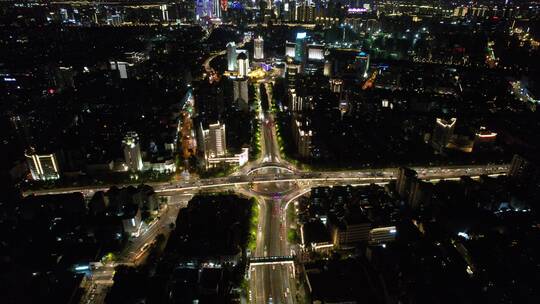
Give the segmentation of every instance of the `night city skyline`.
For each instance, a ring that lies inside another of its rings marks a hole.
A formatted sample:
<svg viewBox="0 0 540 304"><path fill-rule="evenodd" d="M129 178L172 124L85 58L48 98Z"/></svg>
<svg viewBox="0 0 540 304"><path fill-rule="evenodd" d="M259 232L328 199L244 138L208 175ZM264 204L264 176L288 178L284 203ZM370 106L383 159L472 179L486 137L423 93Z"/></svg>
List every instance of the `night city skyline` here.
<svg viewBox="0 0 540 304"><path fill-rule="evenodd" d="M256 303L260 304L329 303L418 304L494 303L507 304L540 303L540 110L540 2L524 0L446 1L404 0L202 0L24 1L8 0L0 2L0 209L0 303L110 304L115 303Z"/></svg>

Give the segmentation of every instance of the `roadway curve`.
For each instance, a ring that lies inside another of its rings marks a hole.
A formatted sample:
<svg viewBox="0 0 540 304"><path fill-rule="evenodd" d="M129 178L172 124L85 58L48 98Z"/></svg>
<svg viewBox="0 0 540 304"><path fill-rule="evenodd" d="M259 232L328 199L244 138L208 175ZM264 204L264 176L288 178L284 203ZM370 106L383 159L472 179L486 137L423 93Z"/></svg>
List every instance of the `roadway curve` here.
<svg viewBox="0 0 540 304"><path fill-rule="evenodd" d="M287 239L286 206L295 196L308 192L310 188L317 186L381 183L386 183L396 178L397 167L345 171L323 172L300 172L281 159L273 117L271 113L265 113L260 116L262 129L261 136L261 158L246 167L252 169L270 165L286 167L289 171L277 168L260 169L250 175L245 174L250 170L244 169L231 176L220 178L198 179L179 182L155 182L147 183L161 195L173 196L185 193L188 197L199 190L218 191L229 189L257 197L260 205L259 220L259 230L257 234L255 257L284 256L292 254L293 245L289 244ZM250 303L296 303L296 283L294 270L291 265L260 265L250 268ZM491 165L413 167L418 173L418 177L425 180L458 178L464 176L494 175L507 173L509 165L489 164ZM163 220L151 227L146 234L128 248L121 260L133 262L139 249L167 226ZM87 196L91 196L97 191L107 191L112 185L95 186L71 187L46 190L26 191L24 195L34 194L39 195L73 192L81 192ZM110 282L112 271L108 268L104 268L98 279ZM177 215L178 207L174 206L161 218L171 220ZM204 63L205 69L210 68L210 60L225 52L220 52L209 57ZM272 102L271 89L267 87L268 101ZM101 297L106 289L95 292ZM135 182L116 186L138 185Z"/></svg>

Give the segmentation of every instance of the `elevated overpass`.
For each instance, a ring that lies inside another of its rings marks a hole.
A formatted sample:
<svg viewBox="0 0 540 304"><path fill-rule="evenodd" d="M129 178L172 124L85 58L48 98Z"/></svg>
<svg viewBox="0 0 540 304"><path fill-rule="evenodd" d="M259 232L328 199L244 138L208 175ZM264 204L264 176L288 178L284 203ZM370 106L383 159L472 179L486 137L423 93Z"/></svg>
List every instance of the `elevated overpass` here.
<svg viewBox="0 0 540 304"><path fill-rule="evenodd" d="M363 184L368 183L384 183L396 178L397 167L390 168L367 169L352 171L282 173L253 175L240 175L217 178L200 179L177 182L146 182L157 192L164 195L185 191L191 191L233 188L237 186L265 183L299 182L304 183L308 186L329 185ZM483 175L497 175L506 174L510 168L508 164L500 165L449 166L425 167L411 167L418 172L418 178L425 180L455 179L464 176L477 177ZM57 194L73 192L82 192L86 195L91 195L98 191L106 191L112 186L122 187L139 185L141 183L127 183L123 184L91 185L90 186L70 187L24 191L24 195L36 195Z"/></svg>
<svg viewBox="0 0 540 304"><path fill-rule="evenodd" d="M294 263L294 257L292 256L267 256L265 257L254 257L250 258L248 262L250 266L266 265L279 264L289 264Z"/></svg>

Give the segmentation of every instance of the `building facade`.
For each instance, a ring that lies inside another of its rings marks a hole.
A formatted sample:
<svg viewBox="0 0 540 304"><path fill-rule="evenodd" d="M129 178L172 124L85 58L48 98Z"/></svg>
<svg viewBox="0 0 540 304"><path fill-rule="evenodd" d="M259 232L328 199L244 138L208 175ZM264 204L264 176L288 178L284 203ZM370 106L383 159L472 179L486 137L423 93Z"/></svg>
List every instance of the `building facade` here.
<svg viewBox="0 0 540 304"><path fill-rule="evenodd" d="M226 47L227 47L227 70L230 71L235 71L237 66L237 61L236 44L233 42L229 42Z"/></svg>
<svg viewBox="0 0 540 304"><path fill-rule="evenodd" d="M60 177L60 173L57 159L55 153L45 154L38 154L32 149L26 153L27 163L33 180L48 180L57 179Z"/></svg>
<svg viewBox="0 0 540 304"><path fill-rule="evenodd" d="M260 60L264 59L264 42L263 38L259 36L260 37L255 38L254 41L254 60Z"/></svg>
<svg viewBox="0 0 540 304"><path fill-rule="evenodd" d="M205 154L209 157L218 157L225 156L226 152L227 152L226 147L226 133L225 124L220 124L222 123L218 122L214 124L210 124L208 130L203 130L204 142L204 146Z"/></svg>
<svg viewBox="0 0 540 304"><path fill-rule="evenodd" d="M399 167L396 182L396 191L401 198L408 199L412 187L414 182L417 178L417 172L409 168Z"/></svg>
<svg viewBox="0 0 540 304"><path fill-rule="evenodd" d="M234 79L233 82L233 99L235 103L241 110L245 111L249 110L249 99L248 80L245 78L241 78L239 79Z"/></svg>
<svg viewBox="0 0 540 304"><path fill-rule="evenodd" d="M433 132L431 141L434 149L441 151L447 146L450 140L454 133L455 124L457 120L456 118L452 118L449 120L438 118L437 117L435 126Z"/></svg>
<svg viewBox="0 0 540 304"><path fill-rule="evenodd" d="M126 169L133 172L141 171L143 169L143 165L139 139L137 132L128 132L122 141L124 153L124 158Z"/></svg>
<svg viewBox="0 0 540 304"><path fill-rule="evenodd" d="M249 60L246 53L244 52L240 52L242 53L239 53L237 58L238 68L238 76L241 77L245 77L248 75L249 71Z"/></svg>

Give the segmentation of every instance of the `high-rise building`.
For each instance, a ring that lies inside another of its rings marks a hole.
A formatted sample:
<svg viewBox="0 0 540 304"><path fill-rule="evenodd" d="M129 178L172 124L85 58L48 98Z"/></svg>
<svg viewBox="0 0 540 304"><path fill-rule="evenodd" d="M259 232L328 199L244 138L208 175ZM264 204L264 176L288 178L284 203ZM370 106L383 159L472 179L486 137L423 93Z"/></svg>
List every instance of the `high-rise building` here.
<svg viewBox="0 0 540 304"><path fill-rule="evenodd" d="M332 77L333 73L333 65L332 61L329 61L327 60L324 65L323 74L328 77Z"/></svg>
<svg viewBox="0 0 540 304"><path fill-rule="evenodd" d="M110 25L117 26L121 25L123 21L122 15L118 12L116 12L116 13L109 16L111 17L107 19L107 23Z"/></svg>
<svg viewBox="0 0 540 304"><path fill-rule="evenodd" d="M414 182L417 178L417 172L409 168L399 167L396 182L396 190L400 197L405 198L403 199L408 199L411 191L412 186Z"/></svg>
<svg viewBox="0 0 540 304"><path fill-rule="evenodd" d="M196 0L196 18L197 20L204 17L212 17L213 15L213 4L212 0Z"/></svg>
<svg viewBox="0 0 540 304"><path fill-rule="evenodd" d="M218 19L222 17L221 2L221 0L213 0L213 18L218 18Z"/></svg>
<svg viewBox="0 0 540 304"><path fill-rule="evenodd" d="M120 79L125 79L129 78L130 70L130 68L134 66L134 64L122 61L110 61L110 66L111 70L117 70L119 74Z"/></svg>
<svg viewBox="0 0 540 304"><path fill-rule="evenodd" d="M293 42L288 42L287 40L285 48L285 55L288 57L294 58L295 56L295 52L296 44Z"/></svg>
<svg viewBox="0 0 540 304"><path fill-rule="evenodd" d="M292 112L300 112L304 111L308 109L313 109L313 106L314 96L309 94L303 93L298 93L295 88L291 88L290 87L288 96L289 98L289 107Z"/></svg>
<svg viewBox="0 0 540 304"><path fill-rule="evenodd" d="M62 22L67 22L69 19L69 15L67 9L63 8L60 9L60 14Z"/></svg>
<svg viewBox="0 0 540 304"><path fill-rule="evenodd" d="M235 71L236 69L237 63L237 59L236 44L233 42L229 42L227 45L227 67L228 71Z"/></svg>
<svg viewBox="0 0 540 304"><path fill-rule="evenodd" d="M343 89L343 80L338 78L333 78L329 80L330 86L331 91L335 93L341 93Z"/></svg>
<svg viewBox="0 0 540 304"><path fill-rule="evenodd" d="M127 169L133 172L141 171L143 168L142 156L141 155L139 138L137 132L128 132L122 141L124 153L124 159Z"/></svg>
<svg viewBox="0 0 540 304"><path fill-rule="evenodd" d="M286 66L286 73L287 83L289 88L293 88L295 87L298 76L301 72L301 68L300 64L293 62L290 58Z"/></svg>
<svg viewBox="0 0 540 304"><path fill-rule="evenodd" d="M369 243L372 245L382 245L391 242L395 241L397 230L395 226L390 226L388 227L381 227L372 229L369 233Z"/></svg>
<svg viewBox="0 0 540 304"><path fill-rule="evenodd" d="M532 178L534 174L534 166L532 162L519 155L515 154L511 162L508 174L509 177L515 180L523 180L526 178Z"/></svg>
<svg viewBox="0 0 540 304"><path fill-rule="evenodd" d="M220 124L222 123L218 122L217 123L209 125L209 129L203 130L205 155L208 157L220 157L225 156L227 151L226 146L226 137L225 124Z"/></svg>
<svg viewBox="0 0 540 304"><path fill-rule="evenodd" d="M169 16L168 9L166 4L162 4L164 5L160 5L160 9L162 13L162 21L169 21Z"/></svg>
<svg viewBox="0 0 540 304"><path fill-rule="evenodd" d="M307 40L307 34L304 32L300 32L296 34L295 47L295 52L294 59L299 62L304 62L306 59L306 47L307 43L306 38Z"/></svg>
<svg viewBox="0 0 540 304"><path fill-rule="evenodd" d="M292 110L293 109L294 105L297 104L298 94L297 96L296 89L294 88L289 88L288 93L289 102L289 106Z"/></svg>
<svg viewBox="0 0 540 304"><path fill-rule="evenodd" d="M234 79L233 82L233 98L234 102L238 105L240 109L245 111L249 109L248 104L249 100L248 81L246 78L241 78L239 79Z"/></svg>
<svg viewBox="0 0 540 304"><path fill-rule="evenodd" d="M356 69L358 77L359 78L366 78L368 77L368 73L370 62L370 55L362 51L356 56L355 61Z"/></svg>
<svg viewBox="0 0 540 304"><path fill-rule="evenodd" d="M468 11L468 7L466 6L460 6L455 8L454 7L453 16L456 17L462 17L466 16Z"/></svg>
<svg viewBox="0 0 540 304"><path fill-rule="evenodd" d="M299 22L306 23L313 23L315 20L315 5L307 1L297 6L296 5L296 9L295 20Z"/></svg>
<svg viewBox="0 0 540 304"><path fill-rule="evenodd" d="M324 59L324 46L322 45L315 44L312 44L308 45L308 58L309 60L318 61L323 61Z"/></svg>
<svg viewBox="0 0 540 304"><path fill-rule="evenodd" d="M58 90L62 90L66 88L74 88L75 86L74 77L75 73L72 67L70 66L61 66L54 70L54 76L53 78L54 84Z"/></svg>
<svg viewBox="0 0 540 304"><path fill-rule="evenodd" d="M55 153L45 154L37 154L34 149L29 149L25 154L32 178L32 179L37 180L45 180L58 179L60 175L59 176L59 171L58 162Z"/></svg>
<svg viewBox="0 0 540 304"><path fill-rule="evenodd" d="M29 127L26 116L21 115L17 115L10 117L10 121L16 133L17 137L17 141L20 149L23 150L27 149L29 147L33 146L34 141L34 137Z"/></svg>
<svg viewBox="0 0 540 304"><path fill-rule="evenodd" d="M245 52L241 52L238 56L237 58L238 68L238 76L241 77L246 77L249 72L249 61Z"/></svg>
<svg viewBox="0 0 540 304"><path fill-rule="evenodd" d="M294 119L292 129L293 127L293 135L296 143L298 154L303 158L307 158L311 157L311 152L313 132L310 128L309 124L309 120L304 120Z"/></svg>
<svg viewBox="0 0 540 304"><path fill-rule="evenodd" d="M344 222L337 225L332 225L331 233L334 247L346 247L356 243L368 241L372 225L369 220L361 218L363 219L359 219L345 220Z"/></svg>
<svg viewBox="0 0 540 304"><path fill-rule="evenodd" d="M260 37L255 38L254 41L254 60L260 60L264 59L264 42L263 38L259 36Z"/></svg>
<svg viewBox="0 0 540 304"><path fill-rule="evenodd" d="M449 120L438 118L437 117L435 126L433 132L431 141L433 146L436 150L442 151L448 144L453 134L454 130L455 124L457 120L456 118L452 118Z"/></svg>
<svg viewBox="0 0 540 304"><path fill-rule="evenodd" d="M226 139L226 132L225 125L218 122L214 124L210 124L208 129L203 129L202 123L200 126L198 135L203 144L199 146L204 155L205 165L207 169L223 163L226 163L241 166L245 164L249 159L249 148L242 148L241 152L233 155L227 154Z"/></svg>
<svg viewBox="0 0 540 304"><path fill-rule="evenodd" d="M413 209L418 209L422 206L428 206L431 202L433 195L434 189L434 185L431 183L425 182L419 179L415 178L412 183L408 199L409 206Z"/></svg>

